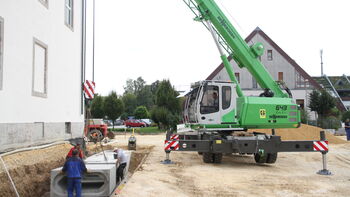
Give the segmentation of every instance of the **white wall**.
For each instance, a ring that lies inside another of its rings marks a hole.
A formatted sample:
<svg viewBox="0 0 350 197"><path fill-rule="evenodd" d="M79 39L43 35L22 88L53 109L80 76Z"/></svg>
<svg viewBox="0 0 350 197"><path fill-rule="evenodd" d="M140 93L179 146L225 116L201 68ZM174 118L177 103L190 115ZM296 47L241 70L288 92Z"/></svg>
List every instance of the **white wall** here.
<svg viewBox="0 0 350 197"><path fill-rule="evenodd" d="M83 122L83 116L81 113L81 0L74 0L74 29L73 31L64 24L64 0L49 0L49 4L48 9L41 4L39 0L0 0L0 15L4 20L4 48L3 71L3 88L0 92L0 123L22 123L45 122ZM34 37L48 46L47 98L32 96L33 52L33 41Z"/></svg>

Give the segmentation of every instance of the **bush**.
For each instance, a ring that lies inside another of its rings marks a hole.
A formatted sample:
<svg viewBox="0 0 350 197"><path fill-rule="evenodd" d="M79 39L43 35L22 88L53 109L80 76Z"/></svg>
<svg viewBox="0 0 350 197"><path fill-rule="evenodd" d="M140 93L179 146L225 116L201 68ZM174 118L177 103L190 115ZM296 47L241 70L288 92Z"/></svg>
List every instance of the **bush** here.
<svg viewBox="0 0 350 197"><path fill-rule="evenodd" d="M149 118L149 113L146 107L144 106L140 106L136 108L134 112L134 115L136 119L145 119Z"/></svg>
<svg viewBox="0 0 350 197"><path fill-rule="evenodd" d="M158 124L159 129L167 129L171 128L175 129L178 122L179 122L180 118L176 115L170 112L167 108L163 107L154 107L151 112L151 116L153 121Z"/></svg>
<svg viewBox="0 0 350 197"><path fill-rule="evenodd" d="M157 127L145 127L143 128L134 128L135 129L135 133L143 134L147 134L160 133L164 132L164 130L161 130ZM122 133L126 131L127 132L132 132L133 128L114 128L115 129L109 128L108 131L111 132L120 132Z"/></svg>
<svg viewBox="0 0 350 197"><path fill-rule="evenodd" d="M338 117L331 116L330 117L322 118L318 118L318 126L324 129L333 129L337 130L342 127L340 119L336 118Z"/></svg>
<svg viewBox="0 0 350 197"><path fill-rule="evenodd" d="M307 110L303 109L300 110L301 114L301 122L304 124L308 124L309 120L309 114Z"/></svg>

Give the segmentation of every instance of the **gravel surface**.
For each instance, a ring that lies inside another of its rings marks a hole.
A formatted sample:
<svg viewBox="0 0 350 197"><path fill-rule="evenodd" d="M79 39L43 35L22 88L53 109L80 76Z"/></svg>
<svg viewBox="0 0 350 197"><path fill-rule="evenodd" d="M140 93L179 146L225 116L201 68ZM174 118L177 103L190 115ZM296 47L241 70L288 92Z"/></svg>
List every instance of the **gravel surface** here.
<svg viewBox="0 0 350 197"><path fill-rule="evenodd" d="M261 165L256 164L252 156L244 156L236 155L224 156L223 160L221 164L206 164L202 162L202 157L195 152L171 152L170 157L176 164L168 165L164 165L159 162L165 159L165 154L163 148L165 135L159 135L147 136L137 136L137 146L154 146L151 152L140 169L135 172L120 194L125 197L154 196L267 196L308 196L349 196L350 176L350 143L345 142L342 137L334 139L337 143L330 144L330 151L328 155L328 164L329 168L334 175L330 176L325 176L317 175L316 172L322 168L321 153L280 153L276 163L272 165L265 164ZM120 144L127 144L127 137L121 136L116 136Z"/></svg>

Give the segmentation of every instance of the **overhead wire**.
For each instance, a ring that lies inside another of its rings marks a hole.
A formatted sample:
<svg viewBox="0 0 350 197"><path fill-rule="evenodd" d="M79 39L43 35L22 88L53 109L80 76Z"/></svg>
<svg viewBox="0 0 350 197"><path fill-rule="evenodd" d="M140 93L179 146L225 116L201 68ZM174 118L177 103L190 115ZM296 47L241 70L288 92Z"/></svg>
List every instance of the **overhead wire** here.
<svg viewBox="0 0 350 197"><path fill-rule="evenodd" d="M238 22L231 14L226 7L222 1L223 0L217 0L218 4L219 2L220 8L221 6L224 10L226 15L227 14L231 20L235 23L240 30L241 31L246 35L248 35L246 31L244 29Z"/></svg>

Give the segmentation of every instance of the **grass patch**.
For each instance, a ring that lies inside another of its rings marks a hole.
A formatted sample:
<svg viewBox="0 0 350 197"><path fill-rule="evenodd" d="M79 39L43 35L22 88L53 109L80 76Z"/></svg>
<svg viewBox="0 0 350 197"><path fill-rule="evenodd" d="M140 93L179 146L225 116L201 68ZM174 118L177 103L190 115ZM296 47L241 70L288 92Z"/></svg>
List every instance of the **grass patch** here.
<svg viewBox="0 0 350 197"><path fill-rule="evenodd" d="M157 127L142 127L144 128L135 127L134 130L135 128L135 133L144 134L154 134L163 133L166 131L162 130L158 130L160 129ZM127 131L128 132L132 132L132 128L128 128L124 129L125 128L117 128L113 129L112 128L108 129L109 131L118 132L123 132Z"/></svg>

